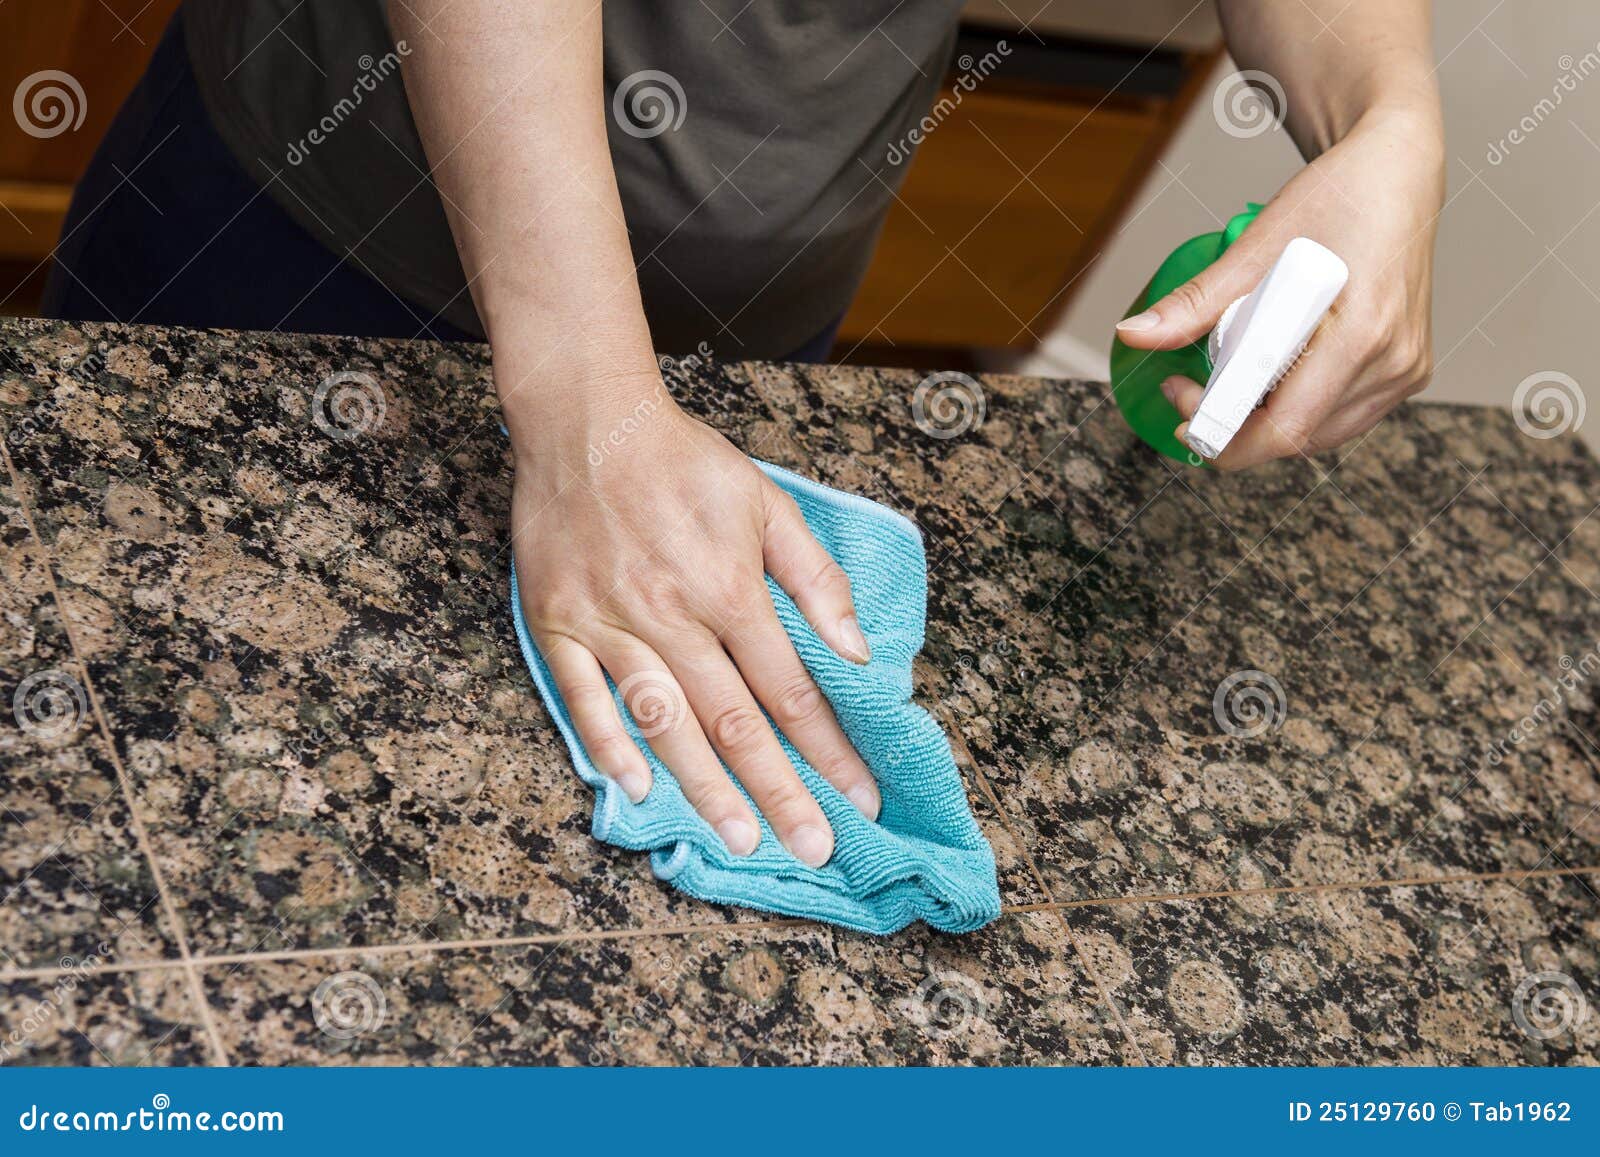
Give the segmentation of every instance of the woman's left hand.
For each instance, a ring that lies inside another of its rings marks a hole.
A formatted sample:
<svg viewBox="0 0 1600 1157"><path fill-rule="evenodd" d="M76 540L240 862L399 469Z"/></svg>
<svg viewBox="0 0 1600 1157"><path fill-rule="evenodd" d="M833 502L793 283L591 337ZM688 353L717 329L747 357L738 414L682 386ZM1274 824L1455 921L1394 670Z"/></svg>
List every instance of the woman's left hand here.
<svg viewBox="0 0 1600 1157"><path fill-rule="evenodd" d="M1432 368L1431 287L1435 231L1444 196L1443 152L1435 119L1389 109L1362 117L1348 134L1292 178L1214 265L1117 328L1123 343L1141 349L1174 349L1206 336L1232 301L1254 290L1292 238L1304 235L1328 247L1348 264L1349 280L1301 358L1213 463L1223 469L1241 469L1273 459L1321 452L1363 435L1406 398L1424 389ZM1204 391L1201 383L1175 376L1162 389L1184 419L1177 432L1181 439Z"/></svg>

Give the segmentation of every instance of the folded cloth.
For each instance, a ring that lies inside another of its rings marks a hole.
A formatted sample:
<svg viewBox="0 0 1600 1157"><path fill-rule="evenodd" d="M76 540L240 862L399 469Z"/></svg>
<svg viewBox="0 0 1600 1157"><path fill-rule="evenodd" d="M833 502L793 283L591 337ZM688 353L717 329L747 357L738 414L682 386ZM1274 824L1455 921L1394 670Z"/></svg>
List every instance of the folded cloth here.
<svg viewBox="0 0 1600 1157"><path fill-rule="evenodd" d="M950 933L974 930L998 917L1000 905L993 852L972 816L947 739L928 713L911 702L913 660L923 644L927 589L926 564L920 533L908 519L863 497L835 490L758 460L757 465L798 504L811 531L851 579L856 613L871 647L872 661L863 667L837 656L818 636L789 597L769 576L767 582L780 622L879 787L883 804L877 821L869 821L778 733L783 748L835 831L835 855L821 868L808 867L788 852L761 817L762 840L751 856L735 857L689 803L667 767L655 756L618 694L619 715L648 760L654 779L646 799L637 804L592 764L522 616L513 567L510 590L516 633L531 674L571 753L578 774L596 793L591 831L595 838L628 849L650 851L654 874L695 898L825 921L880 935L898 930L917 919Z"/></svg>

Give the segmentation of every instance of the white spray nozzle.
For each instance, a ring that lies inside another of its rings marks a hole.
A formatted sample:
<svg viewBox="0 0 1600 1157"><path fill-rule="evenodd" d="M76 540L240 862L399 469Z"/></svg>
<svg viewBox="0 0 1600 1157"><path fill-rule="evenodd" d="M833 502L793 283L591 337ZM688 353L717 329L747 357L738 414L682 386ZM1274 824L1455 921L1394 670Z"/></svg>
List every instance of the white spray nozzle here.
<svg viewBox="0 0 1600 1157"><path fill-rule="evenodd" d="M1207 459L1218 457L1272 387L1288 372L1348 279L1348 267L1335 253L1311 239L1299 236L1290 241L1268 274L1252 293L1231 303L1208 339L1208 347L1212 368L1206 390L1184 436L1188 445Z"/></svg>

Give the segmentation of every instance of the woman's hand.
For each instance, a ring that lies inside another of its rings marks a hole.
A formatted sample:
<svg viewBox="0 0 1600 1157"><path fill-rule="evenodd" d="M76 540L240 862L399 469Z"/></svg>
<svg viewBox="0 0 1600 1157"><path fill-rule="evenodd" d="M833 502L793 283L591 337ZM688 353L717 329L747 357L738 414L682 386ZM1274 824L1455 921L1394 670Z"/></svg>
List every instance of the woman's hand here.
<svg viewBox="0 0 1600 1157"><path fill-rule="evenodd" d="M845 575L810 534L795 504L727 441L674 406L660 382L609 152L599 5L573 0L511 6L492 0L389 0L390 25L415 46L404 65L406 90L493 354L496 388L517 461L512 504L513 549L526 621L595 764L637 801L651 789L648 762L624 729L604 675L610 674L649 743L732 852L748 855L760 841L756 817L716 757L720 753L784 844L802 861L819 867L833 854L833 832L771 732L763 707L813 767L874 819L880 806L877 788L779 624L763 574L774 576L833 650L860 663L869 660Z"/></svg>
<svg viewBox="0 0 1600 1157"><path fill-rule="evenodd" d="M716 758L720 754L788 849L807 865L822 866L834 851L832 830L763 718L762 707L813 767L873 819L881 805L876 785L799 658L775 613L763 575L772 574L834 651L861 664L869 659L845 574L810 533L796 504L723 437L679 410L657 380L620 391L620 398L652 397L650 409L628 400L564 415L559 430L542 429L537 447L519 444L512 507L514 552L524 614L592 760L636 802L651 789L648 762L624 729L605 677L608 673L656 755L670 768L689 799L735 855L750 854L760 841L755 816Z"/></svg>
<svg viewBox="0 0 1600 1157"><path fill-rule="evenodd" d="M1350 279L1301 358L1241 429L1214 465L1235 470L1273 459L1321 452L1364 434L1406 398L1424 389L1431 371L1431 287L1435 224L1443 199L1444 179L1436 126L1427 119L1392 113L1362 118L1348 135L1296 175L1214 265L1117 329L1125 345L1146 349L1175 349L1208 334L1231 301L1254 290L1292 237L1304 235L1328 247L1349 265ZM1204 391L1202 384L1174 376L1162 388L1184 419L1177 436L1182 437Z"/></svg>

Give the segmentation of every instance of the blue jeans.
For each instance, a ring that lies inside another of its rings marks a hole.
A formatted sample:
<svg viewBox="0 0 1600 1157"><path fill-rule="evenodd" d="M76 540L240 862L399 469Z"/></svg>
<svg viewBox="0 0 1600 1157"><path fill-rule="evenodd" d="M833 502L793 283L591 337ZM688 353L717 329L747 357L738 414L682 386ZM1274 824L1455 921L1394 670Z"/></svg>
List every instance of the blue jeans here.
<svg viewBox="0 0 1600 1157"><path fill-rule="evenodd" d="M137 322L151 324L460 341L477 339L396 293L326 247L288 215L237 162L208 119L188 57L179 14L169 25L142 79L122 107L75 191L44 294L44 315L69 320ZM825 362L838 321L793 352L787 360Z"/></svg>

